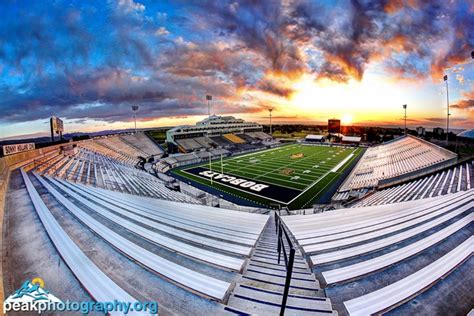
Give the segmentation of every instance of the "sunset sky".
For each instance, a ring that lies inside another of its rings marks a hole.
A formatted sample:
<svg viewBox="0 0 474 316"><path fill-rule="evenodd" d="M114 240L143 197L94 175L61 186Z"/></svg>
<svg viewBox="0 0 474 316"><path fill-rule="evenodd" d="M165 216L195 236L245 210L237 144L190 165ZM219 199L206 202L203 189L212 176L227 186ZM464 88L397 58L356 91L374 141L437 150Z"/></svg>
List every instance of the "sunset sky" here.
<svg viewBox="0 0 474 316"><path fill-rule="evenodd" d="M456 128L474 128L474 60L470 58L474 47L474 1L441 0L347 1L203 1L141 1L123 0L93 1L4 1L0 5L0 138L48 131L48 118L53 114L64 119L66 132L127 128L133 127L130 105L139 105L138 120L139 127L168 126L196 122L207 114L206 93L213 96L212 113L228 114L263 123L268 122L268 109L273 108L274 123L324 123L329 118L342 118L345 124L402 126L403 104L408 104L409 126L446 127L446 92L442 76L448 74L450 104L452 108L451 124Z"/></svg>

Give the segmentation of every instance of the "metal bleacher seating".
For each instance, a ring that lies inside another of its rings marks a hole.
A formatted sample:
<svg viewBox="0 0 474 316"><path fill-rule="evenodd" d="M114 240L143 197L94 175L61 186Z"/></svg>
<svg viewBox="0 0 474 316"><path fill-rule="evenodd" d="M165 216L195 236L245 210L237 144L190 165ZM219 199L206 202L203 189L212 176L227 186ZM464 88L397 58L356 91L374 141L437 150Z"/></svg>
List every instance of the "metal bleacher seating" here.
<svg viewBox="0 0 474 316"><path fill-rule="evenodd" d="M237 136L243 139L248 143L257 143L261 141L258 139L256 139L250 136L246 133L241 133L243 134L237 134Z"/></svg>
<svg viewBox="0 0 474 316"><path fill-rule="evenodd" d="M378 290L345 302L344 303L350 315L367 315L382 310L386 309L410 297L415 293L420 292L429 287L435 282L442 278L457 266L472 255L474 251L474 236L471 237L439 259L420 270L398 281Z"/></svg>
<svg viewBox="0 0 474 316"><path fill-rule="evenodd" d="M331 291L343 296L341 303L351 315L365 315L385 312L402 304L408 299L417 296L422 292L435 286L440 277L445 277L473 254L474 246L472 234L469 228L474 219L474 189L428 198L421 202L416 200L376 206L341 209L319 214L288 216L282 218L315 270L328 286L328 294L332 300ZM364 283L369 290L360 295L360 291L346 285L351 282ZM420 266L401 278L397 278L397 274L384 274L387 269L405 271ZM440 300L443 294L440 290L437 294ZM448 242L450 247L444 246ZM432 252L438 255L433 257Z"/></svg>
<svg viewBox="0 0 474 316"><path fill-rule="evenodd" d="M243 144L246 142L243 139L233 134L224 134L223 137L235 144Z"/></svg>
<svg viewBox="0 0 474 316"><path fill-rule="evenodd" d="M191 152L205 147L203 146L192 138L186 138L184 139L177 139L176 141L181 148L181 151L184 152Z"/></svg>
<svg viewBox="0 0 474 316"><path fill-rule="evenodd" d="M230 292L232 284L220 274L211 276L204 272L206 266L239 272L261 233L270 216L266 215L241 212L130 195L75 183L67 180L44 176L34 173L29 175L21 171L31 198L45 228L53 242L58 245L57 250L86 289L96 299L106 300L121 299L132 302L136 301L102 272L103 267L96 266L74 243L73 238L68 236L48 210L50 199L43 201L37 191L40 187L57 201L62 208L78 220L75 224L85 227L93 232L120 254L131 259L141 267L154 273L158 276L193 293L222 302ZM128 235L144 240L173 253L173 258L162 257L161 252L151 251L145 248L142 243L132 242ZM193 265L183 265L182 260L193 260Z"/></svg>
<svg viewBox="0 0 474 316"><path fill-rule="evenodd" d="M385 144L369 148L348 177L339 189L338 192L375 187L379 184L379 181L398 177L450 161L456 159L456 154L435 145L412 136L405 136Z"/></svg>
<svg viewBox="0 0 474 316"><path fill-rule="evenodd" d="M247 133L247 135L255 139L257 139L261 141L267 140L272 138L271 136L263 132L251 132Z"/></svg>
<svg viewBox="0 0 474 316"><path fill-rule="evenodd" d="M137 133L135 134L113 135L112 136L96 138L78 143L78 146L112 158L126 164L135 165L139 161L138 157L146 158L152 156L161 156L165 152L143 133Z"/></svg>
<svg viewBox="0 0 474 316"><path fill-rule="evenodd" d="M94 264L80 249L61 227L49 210L43 201L25 172L21 169L22 177L26 186L27 191L37 213L49 237L74 275L87 290L95 300L104 302L108 301L112 302L113 300L135 302L138 301L121 288ZM136 312L132 314L138 315L143 314ZM118 315L121 313L112 313L112 315Z"/></svg>
<svg viewBox="0 0 474 316"><path fill-rule="evenodd" d="M131 149L124 151L121 150L122 148L114 146L109 140L104 138L100 139L96 139L82 142L78 143L78 147L84 148L89 150L109 157L119 161L123 163L131 165L136 165L140 159L137 158L140 154L134 151L132 155L126 153L131 153Z"/></svg>
<svg viewBox="0 0 474 316"><path fill-rule="evenodd" d="M233 146L234 145L233 143L229 141L225 138L221 136L214 136L210 137L211 140L218 144L218 146L225 147Z"/></svg>
<svg viewBox="0 0 474 316"><path fill-rule="evenodd" d="M193 139L203 147L206 148L212 148L216 146L217 144L210 139L211 138L205 137L197 137Z"/></svg>
<svg viewBox="0 0 474 316"><path fill-rule="evenodd" d="M112 136L105 138L98 139L97 141L102 144L108 147L109 148L115 149L131 157L139 157L137 156L145 157L149 155L146 152L134 145L129 142L125 141L123 138L118 135L116 136Z"/></svg>
<svg viewBox="0 0 474 316"><path fill-rule="evenodd" d="M473 160L464 163L451 168L440 171L424 177L385 189L376 192L366 197L351 206L353 207L379 205L421 199L468 190L474 187L474 169Z"/></svg>
<svg viewBox="0 0 474 316"><path fill-rule="evenodd" d="M200 202L182 193L168 189L162 181L148 173L123 163L111 158L83 148L79 148L78 154L74 156L60 155L43 163L37 167L36 172L47 175L76 182L130 194L159 198L190 203L199 204Z"/></svg>
<svg viewBox="0 0 474 316"><path fill-rule="evenodd" d="M161 156L165 152L143 133L139 132L133 134L125 134L119 136L124 142L133 147L141 151L147 156Z"/></svg>

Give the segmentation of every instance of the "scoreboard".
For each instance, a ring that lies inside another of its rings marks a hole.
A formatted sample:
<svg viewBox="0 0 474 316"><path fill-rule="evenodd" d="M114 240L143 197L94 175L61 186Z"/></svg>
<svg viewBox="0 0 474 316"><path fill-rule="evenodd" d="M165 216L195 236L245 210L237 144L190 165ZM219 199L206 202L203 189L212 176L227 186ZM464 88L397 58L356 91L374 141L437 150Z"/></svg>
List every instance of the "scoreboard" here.
<svg viewBox="0 0 474 316"><path fill-rule="evenodd" d="M63 135L64 129L64 125L62 120L54 116L53 115L50 119L51 137L52 141L54 141L55 135L58 134L61 140Z"/></svg>

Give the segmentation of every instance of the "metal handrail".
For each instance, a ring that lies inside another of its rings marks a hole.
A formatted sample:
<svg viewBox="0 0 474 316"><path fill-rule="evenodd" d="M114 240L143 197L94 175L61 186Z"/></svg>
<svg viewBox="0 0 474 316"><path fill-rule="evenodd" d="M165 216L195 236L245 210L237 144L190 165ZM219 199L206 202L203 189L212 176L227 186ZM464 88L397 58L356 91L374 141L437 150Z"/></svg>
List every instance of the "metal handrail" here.
<svg viewBox="0 0 474 316"><path fill-rule="evenodd" d="M276 230L278 238L278 265L280 262L282 251L285 262L286 272L286 277L285 284L281 306L280 315L283 316L284 314L287 302L292 275L295 255L295 248L279 215L275 212L275 218ZM283 237L283 234L285 238L290 249L289 254L287 254Z"/></svg>

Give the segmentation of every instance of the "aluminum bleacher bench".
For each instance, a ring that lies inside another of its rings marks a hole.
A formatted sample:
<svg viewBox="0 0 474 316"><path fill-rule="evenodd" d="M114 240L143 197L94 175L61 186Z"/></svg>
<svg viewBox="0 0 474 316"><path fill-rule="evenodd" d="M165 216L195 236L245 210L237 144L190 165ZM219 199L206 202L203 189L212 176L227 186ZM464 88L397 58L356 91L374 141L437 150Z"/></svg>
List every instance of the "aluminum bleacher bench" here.
<svg viewBox="0 0 474 316"><path fill-rule="evenodd" d="M212 248L221 251L243 256L248 256L253 247L234 244L235 243L226 242L196 234L191 233L187 231L179 229L166 225L164 225L159 222L149 219L148 214L137 209L119 203L115 204L116 202L112 200L108 200L102 196L90 191L85 190L83 187L78 186L65 182L61 182L76 190L80 190L87 193L89 198L106 207L114 208L114 211L124 216L128 217L146 225L157 229L177 238L206 247ZM120 205L120 208L115 207Z"/></svg>
<svg viewBox="0 0 474 316"><path fill-rule="evenodd" d="M89 189L98 190L95 192L104 197L108 196L110 198L118 202L122 205L135 208L136 212L141 215L165 224L181 229L211 237L220 240L227 241L243 245L253 246L255 244L257 237L250 237L247 235L243 235L238 232L228 230L218 227L208 225L195 221L190 221L183 218L179 218L168 212L164 208L159 209L144 205L140 205L132 203L128 199L118 198L112 194L104 193L95 188L87 188ZM186 204L182 203L180 204L184 205Z"/></svg>
<svg viewBox="0 0 474 316"><path fill-rule="evenodd" d="M343 302L350 315L368 315L389 310L391 307L396 306L432 287L434 283L438 281L449 273L473 254L474 248L474 236L472 236L458 246L439 259L426 266L422 269L398 281L368 294Z"/></svg>
<svg viewBox="0 0 474 316"><path fill-rule="evenodd" d="M375 224L384 223L422 211L431 207L439 207L440 204L455 201L459 196L472 195L474 191L467 193L468 192L459 193L448 196L438 197L431 199L425 203L421 204L415 201L386 205L359 208L341 209L330 212L312 215L288 217L284 217L285 223L290 226L293 234L301 244L309 244L306 240L313 239L324 236L348 233L351 231L371 226Z"/></svg>
<svg viewBox="0 0 474 316"><path fill-rule="evenodd" d="M243 266L244 259L238 258L207 250L201 247L197 247L163 235L137 224L130 220L117 215L101 206L90 201L96 202L98 199L84 193L85 197L73 191L65 182L61 183L53 179L49 179L56 185L69 195L80 202L101 215L105 218L141 237L170 250L201 261L232 270L240 272ZM120 212L119 208L112 205L106 206L115 212Z"/></svg>
<svg viewBox="0 0 474 316"><path fill-rule="evenodd" d="M474 213L470 213L459 220L433 234L399 249L371 259L362 261L357 263L332 270L321 272L327 284L331 284L353 279L360 276L386 268L409 257L413 256L434 245L442 241L471 223L474 219Z"/></svg>
<svg viewBox="0 0 474 316"><path fill-rule="evenodd" d="M418 220L425 220L428 218L422 216L431 216L436 215L436 211L439 211L440 206L436 203L428 204L422 208L409 208L405 211L395 213L390 216L384 216L380 218L368 221L358 222L354 221L354 225L343 225L343 227L338 227L336 226L334 230L330 232L326 231L323 236L314 237L312 238L302 239L299 241L300 245L306 245L329 242L337 240L343 240L343 238L349 238L358 235L374 231L383 232L379 229L389 228L389 231L395 231L396 225L406 223L411 225L415 222L408 222L413 219ZM446 203L451 202L460 205L467 200L459 200L459 195L448 200L442 201ZM470 193L468 196L472 196Z"/></svg>
<svg viewBox="0 0 474 316"><path fill-rule="evenodd" d="M247 239L256 240L259 236L263 227L268 219L268 216L264 215L228 210L218 209L211 207L158 199L147 197L142 197L131 195L127 195L117 192L105 190L98 188L88 188L105 195L108 195L122 202L130 204L133 206L139 206L150 213L173 219L184 220L196 226L228 233L229 235L240 236Z"/></svg>
<svg viewBox="0 0 474 316"><path fill-rule="evenodd" d="M25 172L21 169L22 175L29 195L32 201L36 211L47 233L58 252L69 268L74 275L94 300L101 302L112 302L115 300L132 303L138 301L130 295L115 283L105 274L86 256L61 227L42 200ZM150 314L147 312L141 313L135 312L130 315L145 315ZM110 315L123 315L119 311Z"/></svg>
<svg viewBox="0 0 474 316"><path fill-rule="evenodd" d="M474 207L474 201L472 201L467 204L452 211L444 215L426 223L404 231L394 235L371 242L366 243L361 245L343 249L338 251L330 252L311 256L311 260L314 265L326 263L354 257L393 245L425 232L458 216Z"/></svg>
<svg viewBox="0 0 474 316"><path fill-rule="evenodd" d="M179 284L192 291L200 293L205 296L222 301L226 297L231 285L229 282L223 281L200 273L184 267L163 258L143 248L123 237L84 212L77 206L51 186L48 182L41 177L35 174L37 178L48 191L68 210L87 227L93 231L119 251L129 257L151 270L163 276L171 281Z"/></svg>
<svg viewBox="0 0 474 316"><path fill-rule="evenodd" d="M305 252L308 253L346 246L386 235L392 233L404 230L414 226L421 227L423 222L434 219L436 217L450 212L451 211L456 212L460 209L462 205L470 201L473 202L467 205L474 205L472 194L467 194L469 195L460 200L448 205L441 206L437 209L422 212L423 216L418 216L419 214L413 214L412 216L400 219L394 222L390 221L390 222L383 223L377 227L367 227L361 230L357 230L352 234L343 239L331 240L315 244L310 244L303 247ZM323 238L330 239L334 238L330 236Z"/></svg>

